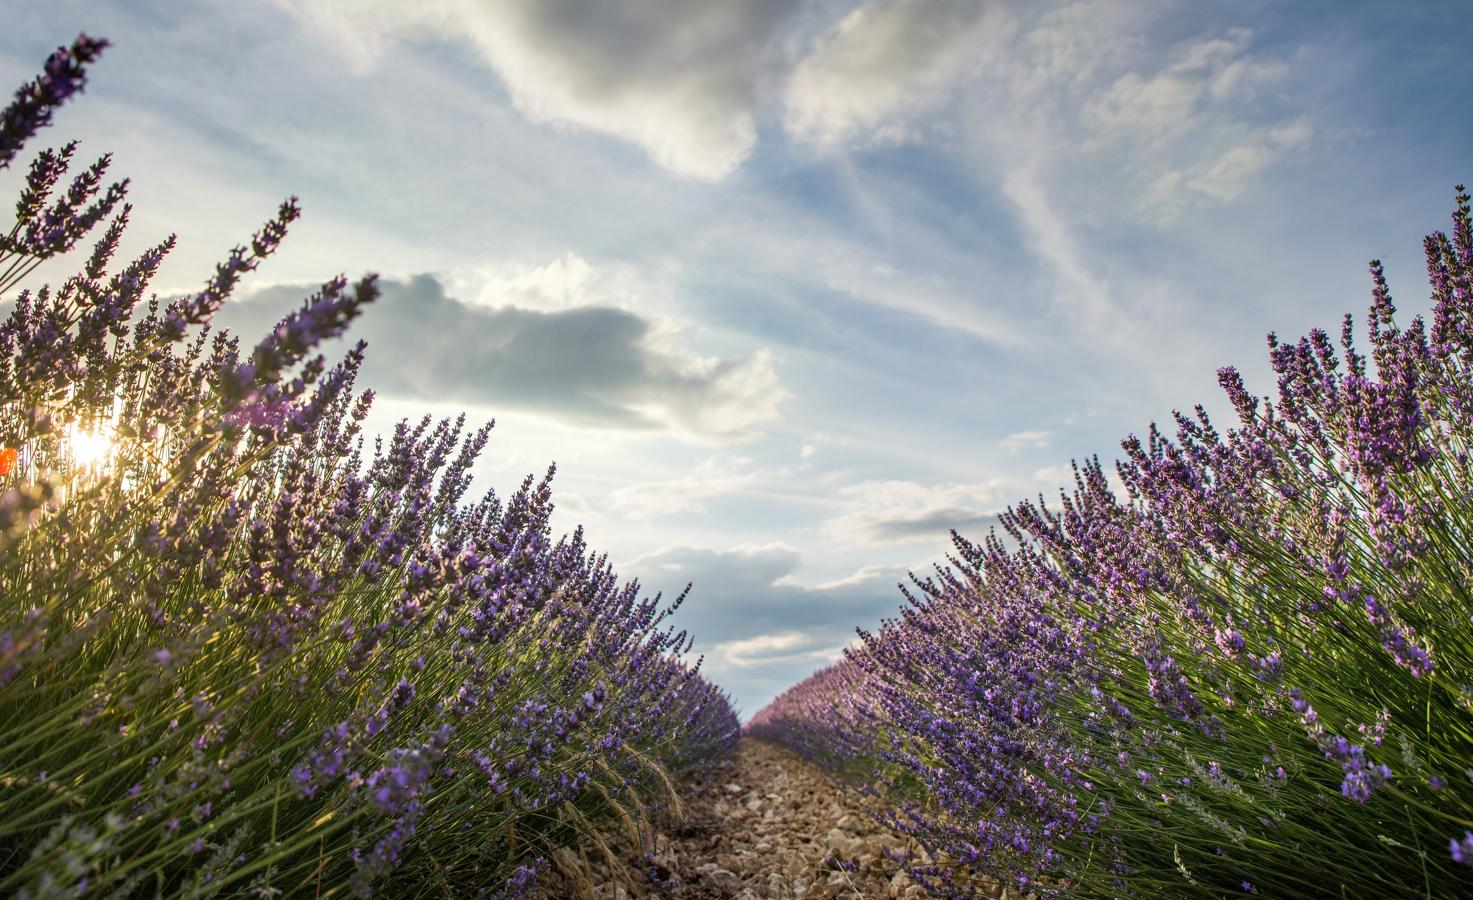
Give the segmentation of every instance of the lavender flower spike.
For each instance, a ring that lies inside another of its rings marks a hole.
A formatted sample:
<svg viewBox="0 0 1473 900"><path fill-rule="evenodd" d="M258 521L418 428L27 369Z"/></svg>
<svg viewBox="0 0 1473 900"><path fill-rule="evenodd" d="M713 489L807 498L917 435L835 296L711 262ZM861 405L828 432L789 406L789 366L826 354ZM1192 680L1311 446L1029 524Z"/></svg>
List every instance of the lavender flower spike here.
<svg viewBox="0 0 1473 900"><path fill-rule="evenodd" d="M86 81L86 68L95 61L109 44L105 39L93 39L84 33L76 38L70 48L58 47L45 64L43 74L17 91L10 106L0 113L0 169L7 168L26 141L41 128L50 124L53 111L74 94L82 90Z"/></svg>

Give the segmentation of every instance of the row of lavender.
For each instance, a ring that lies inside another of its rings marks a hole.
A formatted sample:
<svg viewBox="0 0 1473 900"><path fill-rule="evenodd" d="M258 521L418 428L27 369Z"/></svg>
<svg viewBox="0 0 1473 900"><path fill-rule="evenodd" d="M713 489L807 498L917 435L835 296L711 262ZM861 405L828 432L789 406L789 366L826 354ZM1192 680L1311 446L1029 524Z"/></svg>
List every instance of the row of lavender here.
<svg viewBox="0 0 1473 900"><path fill-rule="evenodd" d="M128 219L125 181L104 188L108 158L66 181L76 145L39 154L25 179L14 228L0 239L0 294L111 218L82 270L57 287L19 293L0 327L0 895L25 897L165 895L522 894L534 883L554 849L611 826L637 828L649 809L669 801L669 774L730 752L738 726L726 697L682 660L690 645L665 622L674 605L643 598L585 546L581 533L551 540L549 479L528 479L512 496L463 500L489 429L467 431L461 421L405 423L366 453L359 434L373 395L353 392L363 345L331 368L314 348L341 333L376 293L374 278L330 281L251 350L208 325L239 280L275 250L298 211L295 200L226 260L200 293L166 302L144 296L173 238L119 267L110 266ZM84 36L55 54L0 118L0 170L82 83L105 43Z"/></svg>
<svg viewBox="0 0 1473 900"><path fill-rule="evenodd" d="M1348 315L1338 344L1320 330L1293 344L1269 340L1278 401L1252 397L1233 368L1218 373L1241 424L1221 434L1202 409L1176 417L1176 434L1127 439L1118 470L1127 498L1116 497L1098 460L1076 469L1075 487L1053 508L1028 501L1011 508L980 546L956 535L950 565L904 589L910 605L841 663L787 692L752 720L748 733L790 744L823 762L865 772L885 786L896 825L920 839L935 863L915 868L939 893L965 893L950 876L957 865L1040 890L1106 895L1451 896L1473 892L1473 442L1473 239L1467 194L1459 187L1451 236L1437 232L1424 241L1434 312L1399 328L1379 263L1373 263L1368 358L1355 349Z"/></svg>

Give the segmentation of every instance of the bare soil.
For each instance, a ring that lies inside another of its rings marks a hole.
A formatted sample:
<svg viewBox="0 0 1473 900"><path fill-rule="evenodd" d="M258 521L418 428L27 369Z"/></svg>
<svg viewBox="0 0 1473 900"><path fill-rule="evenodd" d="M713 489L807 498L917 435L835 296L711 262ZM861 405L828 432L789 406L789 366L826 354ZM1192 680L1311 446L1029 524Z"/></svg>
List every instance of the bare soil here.
<svg viewBox="0 0 1473 900"><path fill-rule="evenodd" d="M555 861L557 870L544 890L544 897L586 900L622 900L633 897L762 900L919 897L926 894L886 852L906 852L925 860L918 845L878 823L869 799L788 750L766 742L744 739L734 760L683 784L684 815L656 826L647 859L628 839L610 839L613 863L594 847L561 851ZM983 886L983 896L1021 898L1014 890Z"/></svg>

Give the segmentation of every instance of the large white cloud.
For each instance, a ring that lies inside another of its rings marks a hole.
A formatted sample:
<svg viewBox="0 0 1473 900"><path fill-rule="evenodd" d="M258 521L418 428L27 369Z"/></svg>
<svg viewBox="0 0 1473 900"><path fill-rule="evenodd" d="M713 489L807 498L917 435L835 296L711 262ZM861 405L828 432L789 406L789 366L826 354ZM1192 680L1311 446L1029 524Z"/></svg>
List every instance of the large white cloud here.
<svg viewBox="0 0 1473 900"><path fill-rule="evenodd" d="M377 0L277 0L307 25L336 44L358 68L367 68L400 36L415 35L468 43L501 78L517 108L534 120L583 126L633 142L674 173L700 179L720 179L747 158L757 138L756 116L763 94L779 67L781 54L775 40L796 5L786 0L723 0L714 3L683 0L422 0L406 3Z"/></svg>

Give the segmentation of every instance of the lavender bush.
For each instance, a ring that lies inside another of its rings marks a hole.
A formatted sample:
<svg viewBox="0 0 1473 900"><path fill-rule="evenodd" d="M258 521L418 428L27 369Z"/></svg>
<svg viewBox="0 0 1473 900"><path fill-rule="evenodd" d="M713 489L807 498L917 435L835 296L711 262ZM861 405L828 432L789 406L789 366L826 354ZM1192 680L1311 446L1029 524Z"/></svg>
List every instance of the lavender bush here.
<svg viewBox="0 0 1473 900"><path fill-rule="evenodd" d="M857 781L872 771L872 761L889 749L884 741L886 725L865 702L870 686L864 672L849 662L842 661L819 670L799 685L786 691L752 717L743 730L751 736L783 744L827 768L853 775Z"/></svg>
<svg viewBox="0 0 1473 900"><path fill-rule="evenodd" d="M1473 891L1473 508L1473 242L1468 195L1459 187L1450 235L1435 232L1425 242L1433 312L1401 328L1379 263L1373 262L1368 356L1356 350L1349 315L1336 342L1321 330L1291 344L1268 338L1278 400L1252 397L1233 368L1218 373L1240 423L1224 435L1201 408L1176 416L1174 437L1152 426L1145 439L1128 438L1118 471L1128 496L1115 496L1097 459L1077 468L1074 488L1052 509L1040 499L1010 507L998 533L977 544L956 535L950 563L906 589L910 607L834 670L795 688L754 719L752 732L792 743L818 757L864 745L859 721L878 721L889 746L866 756L864 765L890 788L894 825L916 836L939 862L914 869L939 894L960 894L952 867L981 870L1032 890L1096 895L1455 896Z"/></svg>
<svg viewBox="0 0 1473 900"><path fill-rule="evenodd" d="M506 497L464 498L490 427L468 430L463 420L404 422L368 450L360 433L373 394L354 391L363 345L332 366L314 349L344 331L376 294L375 278L330 280L253 347L209 324L242 277L272 254L299 213L294 197L194 295L161 301L146 290L174 242L172 236L123 266L112 262L129 217L125 181L103 189L107 157L65 182L77 145L38 154L27 175L14 227L0 242L0 294L110 218L81 270L58 286L19 292L0 328L0 894L19 897L100 896L523 894L547 866L551 850L613 825L638 829L645 811L670 799L669 774L731 750L737 723L726 697L683 661L688 639L664 622L676 604L643 597L586 547L581 533L552 539L550 469ZM55 54L0 118L0 169L77 90L106 42L83 37Z"/></svg>

